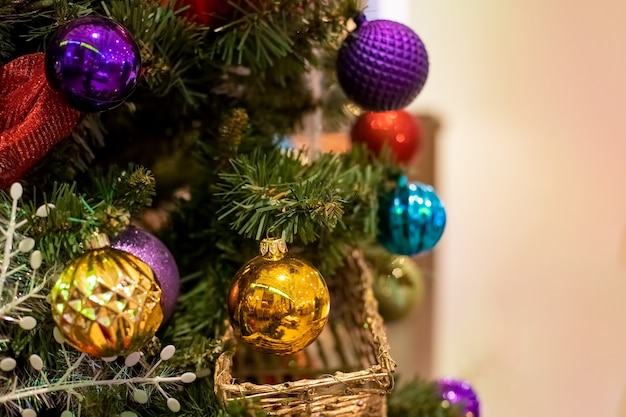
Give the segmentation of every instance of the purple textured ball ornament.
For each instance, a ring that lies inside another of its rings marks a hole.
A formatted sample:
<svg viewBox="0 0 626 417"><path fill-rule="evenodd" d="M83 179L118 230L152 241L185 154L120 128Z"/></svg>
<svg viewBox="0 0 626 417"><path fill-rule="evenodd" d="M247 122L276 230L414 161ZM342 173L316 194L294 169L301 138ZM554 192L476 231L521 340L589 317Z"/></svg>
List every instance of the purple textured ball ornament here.
<svg viewBox="0 0 626 417"><path fill-rule="evenodd" d="M151 267L161 288L161 302L164 318L164 322L170 318L175 309L180 289L180 278L178 269L172 254L166 246L157 238L153 235L137 227L131 225L119 234L116 238L112 239L111 247L127 252L137 257Z"/></svg>
<svg viewBox="0 0 626 417"><path fill-rule="evenodd" d="M423 43L416 33L408 27L400 23L387 20L366 21L365 15L360 14L355 20L357 27L344 41L338 53L337 62L337 73L339 82L347 97L366 110L381 112L401 109L409 105L422 89L427 79L429 65L428 56Z"/></svg>
<svg viewBox="0 0 626 417"><path fill-rule="evenodd" d="M443 399L452 404L457 404L463 407L461 410L463 417L480 417L479 406L479 401L476 394L468 382L463 380L452 378L442 378L437 381Z"/></svg>
<svg viewBox="0 0 626 417"><path fill-rule="evenodd" d="M62 93L68 103L78 110L86 112L97 112L110 109L122 103L135 90L141 71L141 60L139 48L131 34L122 26L113 20L100 16L87 16L75 19L58 29L50 40L45 55L47 79L52 88Z"/></svg>

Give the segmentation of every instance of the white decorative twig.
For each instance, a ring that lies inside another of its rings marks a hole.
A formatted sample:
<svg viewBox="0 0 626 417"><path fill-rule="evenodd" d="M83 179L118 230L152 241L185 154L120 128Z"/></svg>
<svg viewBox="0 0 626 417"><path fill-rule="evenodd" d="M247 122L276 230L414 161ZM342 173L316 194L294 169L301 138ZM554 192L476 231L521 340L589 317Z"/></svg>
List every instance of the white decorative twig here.
<svg viewBox="0 0 626 417"><path fill-rule="evenodd" d="M10 187L11 207L8 218L0 219L0 245L2 245L0 264L0 320L10 323L19 324L24 330L32 330L37 324L36 319L28 314L32 311L32 302L44 298L40 293L46 285L46 277L38 273L42 260L41 253L34 249L35 242L32 238L21 235L18 230L27 224L27 220L19 218L18 203L23 191L22 187L19 183L15 183ZM6 335L0 335L4 339Z"/></svg>
<svg viewBox="0 0 626 417"><path fill-rule="evenodd" d="M32 409L20 407L29 399L37 399L48 406L52 406L53 402L49 395L55 393L63 393L67 399L62 417L80 416L81 390L98 386L110 386L123 385L127 386L135 402L142 404L148 403L151 391L159 392L165 399L167 406L172 412L180 411L180 403L169 395L163 387L175 384L195 382L196 376L194 372L186 372L179 375L169 375L163 374L152 376L164 361L171 359L175 352L174 345L168 345L161 350L159 358L150 363L145 361L142 353L136 352L127 356L119 370L113 362L118 362L117 358L96 358L82 353L76 357L74 352L66 350L62 335L55 328L55 339L61 342L60 355L67 366L64 373L53 381L49 380L43 361L38 355L31 355L29 359L30 367L40 375L35 384L30 380L21 385L16 376L6 384L8 391L0 395L0 403L18 411L22 417L36 417L36 412ZM0 365L3 371L12 371L15 367L14 359L5 369ZM85 373L85 369L94 370L93 374L89 375Z"/></svg>
<svg viewBox="0 0 626 417"><path fill-rule="evenodd" d="M189 371L176 376L161 370L161 365L175 354L175 346L169 345L161 349L160 356L149 361L138 351L124 358L123 365L115 358L97 358L66 348L65 340L56 327L53 338L60 344L50 369L46 369L45 363L40 355L32 354L28 359L27 369L19 368L16 359L2 354L0 348L0 406L4 406L9 414L24 417L36 417L37 413L34 408L38 402L49 408L65 408L60 417L80 417L84 390L93 387L126 386L135 402L143 405L149 401L151 393L157 392L165 398L168 408L175 412L180 411L180 402L169 396L165 388L182 383L192 383L197 376ZM41 252L34 250L35 240L24 236L18 232L27 222L21 215L18 204L22 194L22 186L16 182L10 189L11 207L7 217L0 217L0 343L11 345L12 333L7 326L18 324L23 330L33 330L37 325L37 320L29 314L34 308L50 310L42 293L49 279L48 274L38 272L42 263ZM49 204L37 208L36 216L46 217L54 206ZM127 410L121 415L130 416L135 414Z"/></svg>

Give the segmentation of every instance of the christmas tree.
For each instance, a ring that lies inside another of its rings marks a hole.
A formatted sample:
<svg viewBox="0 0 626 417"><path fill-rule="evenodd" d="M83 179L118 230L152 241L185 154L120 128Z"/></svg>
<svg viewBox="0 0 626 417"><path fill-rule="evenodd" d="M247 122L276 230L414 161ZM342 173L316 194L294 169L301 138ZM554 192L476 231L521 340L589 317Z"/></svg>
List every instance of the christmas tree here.
<svg viewBox="0 0 626 417"><path fill-rule="evenodd" d="M0 416L162 416L260 415L279 411L285 415L343 415L336 411L351 403L350 415L453 416L460 411L441 398L441 384L414 381L393 393L393 367L371 289L371 274L365 254L380 241L395 254L410 255L433 248L443 231L446 216L433 190L425 185L407 183L393 147L377 145L376 156L365 144L340 154L285 149L284 140L307 127L313 138L322 130L349 127L358 111L398 111L414 99L425 82L428 62L420 40L410 29L392 22L368 26L362 15L365 5L352 0L242 0L236 1L78 0L9 0L0 2L0 188L0 377ZM364 348L353 350L362 369L338 369L334 375L318 375L298 355L328 328L337 333L334 340ZM393 212L398 197L429 202L410 235L402 234L384 213ZM232 363L234 353L264 351L261 361L277 371L286 363L291 375L260 374L252 363ZM377 55L381 49L378 30L401 43L396 54ZM384 74L391 61L393 76ZM352 328L342 315L353 317Z"/></svg>

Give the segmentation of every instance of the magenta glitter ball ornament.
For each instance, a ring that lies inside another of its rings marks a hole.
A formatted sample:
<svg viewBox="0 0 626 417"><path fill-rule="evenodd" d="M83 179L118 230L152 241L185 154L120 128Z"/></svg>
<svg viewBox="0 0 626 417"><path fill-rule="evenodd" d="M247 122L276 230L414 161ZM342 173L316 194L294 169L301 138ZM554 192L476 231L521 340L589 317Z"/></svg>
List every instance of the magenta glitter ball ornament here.
<svg viewBox="0 0 626 417"><path fill-rule="evenodd" d="M422 89L427 79L429 64L428 57L424 44L415 32L401 23L387 20L379 20L367 21L364 15L360 14L354 19L358 27L346 37L338 53L337 62L337 73L339 82L347 97L364 109L378 112L402 109L411 103Z"/></svg>
<svg viewBox="0 0 626 417"><path fill-rule="evenodd" d="M137 227L131 225L119 234L116 238L112 239L111 247L130 253L146 263L153 271L161 288L161 303L164 317L164 321L168 320L174 312L176 305L180 289L180 278L178 268L172 254L166 246L155 236Z"/></svg>
<svg viewBox="0 0 626 417"><path fill-rule="evenodd" d="M85 16L73 20L58 29L52 37L45 52L46 74L49 83L53 89L61 92L68 103L77 110L85 112L97 112L111 109L120 104L130 96L136 87L141 71L141 58L138 45L127 29L111 19L101 16Z"/></svg>

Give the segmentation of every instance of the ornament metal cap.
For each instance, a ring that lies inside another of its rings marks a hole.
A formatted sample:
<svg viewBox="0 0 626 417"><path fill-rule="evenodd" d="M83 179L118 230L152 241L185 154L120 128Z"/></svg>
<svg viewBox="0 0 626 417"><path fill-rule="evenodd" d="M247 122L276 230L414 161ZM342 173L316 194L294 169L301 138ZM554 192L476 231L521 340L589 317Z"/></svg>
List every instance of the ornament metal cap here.
<svg viewBox="0 0 626 417"><path fill-rule="evenodd" d="M93 235L86 239L84 243L86 248L90 250L97 249L105 248L110 246L110 241L108 236L104 233L97 232L93 234Z"/></svg>
<svg viewBox="0 0 626 417"><path fill-rule="evenodd" d="M274 260L278 260L283 258L288 251L286 241L282 238L266 238L261 241L259 246L259 250L260 254L266 258Z"/></svg>

